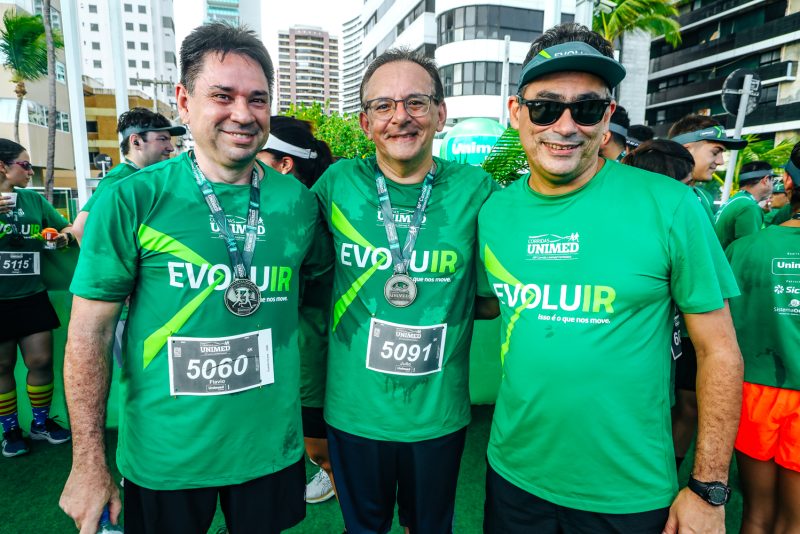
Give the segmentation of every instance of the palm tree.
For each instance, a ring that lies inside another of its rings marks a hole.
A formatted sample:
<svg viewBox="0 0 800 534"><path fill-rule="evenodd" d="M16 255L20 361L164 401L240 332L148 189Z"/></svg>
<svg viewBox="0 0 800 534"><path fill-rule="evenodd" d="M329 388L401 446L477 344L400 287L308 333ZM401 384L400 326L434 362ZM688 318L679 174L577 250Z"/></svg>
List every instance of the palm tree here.
<svg viewBox="0 0 800 534"><path fill-rule="evenodd" d="M59 33L54 33L51 23L51 0L43 0L42 8L46 45L47 59L48 92L49 96L47 125L48 131L45 182L45 195L48 201L52 203L53 199L54 175L54 164L57 118L56 82L55 65L56 61L55 50L63 47L63 41Z"/></svg>
<svg viewBox="0 0 800 534"><path fill-rule="evenodd" d="M19 123L20 113L24 97L27 93L25 83L37 80L45 76L48 68L46 36L41 17L37 16L18 14L13 9L5 12L3 19L4 28L0 32L0 52L4 57L3 64L11 73L11 82L15 84L15 93L17 97L14 125L14 140L19 143Z"/></svg>
<svg viewBox="0 0 800 534"><path fill-rule="evenodd" d="M739 153L736 164L733 182L731 189L731 196L739 191L739 176L741 168L744 164L756 161L764 161L770 164L776 170L781 169L788 161L792 150L794 146L800 139L793 137L787 138L775 145L775 141L770 139L762 140L756 135L746 135L742 137L748 140L748 145L743 149ZM721 190L725 178L724 174L714 173L714 179L719 185Z"/></svg>
<svg viewBox="0 0 800 534"><path fill-rule="evenodd" d="M680 27L676 19L679 13L672 0L604 0L616 4L616 6L607 10L596 9L593 18L593 30L601 34L608 40L613 43L623 36L625 32L636 30L642 30L654 36L664 35L666 42L676 47L681 42Z"/></svg>

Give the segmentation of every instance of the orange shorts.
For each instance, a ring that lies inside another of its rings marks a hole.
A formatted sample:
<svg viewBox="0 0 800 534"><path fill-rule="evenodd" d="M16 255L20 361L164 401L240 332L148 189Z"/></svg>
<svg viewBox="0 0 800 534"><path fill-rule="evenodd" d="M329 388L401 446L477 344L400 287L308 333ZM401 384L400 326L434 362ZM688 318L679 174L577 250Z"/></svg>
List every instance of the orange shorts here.
<svg viewBox="0 0 800 534"><path fill-rule="evenodd" d="M800 472L800 391L796 390L778 388L745 382L743 386L743 399L740 424L735 444L737 450L755 459L763 461L774 460L776 464L788 469Z"/></svg>

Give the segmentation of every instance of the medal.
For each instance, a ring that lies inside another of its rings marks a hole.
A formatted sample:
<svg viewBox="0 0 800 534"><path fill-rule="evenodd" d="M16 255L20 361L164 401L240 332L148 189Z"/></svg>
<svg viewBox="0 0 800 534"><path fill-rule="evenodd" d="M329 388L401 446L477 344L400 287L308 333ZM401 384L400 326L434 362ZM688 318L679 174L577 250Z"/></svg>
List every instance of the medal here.
<svg viewBox="0 0 800 534"><path fill-rule="evenodd" d="M260 291L254 282L245 278L236 278L224 292L224 300L226 308L235 315L242 317L252 315L259 307L261 303L261 298Z"/></svg>
<svg viewBox="0 0 800 534"><path fill-rule="evenodd" d="M384 289L384 295L387 301L392 305L396 307L406 307L413 303L417 295L417 289L416 284L410 276L403 274L395 274L387 280Z"/></svg>

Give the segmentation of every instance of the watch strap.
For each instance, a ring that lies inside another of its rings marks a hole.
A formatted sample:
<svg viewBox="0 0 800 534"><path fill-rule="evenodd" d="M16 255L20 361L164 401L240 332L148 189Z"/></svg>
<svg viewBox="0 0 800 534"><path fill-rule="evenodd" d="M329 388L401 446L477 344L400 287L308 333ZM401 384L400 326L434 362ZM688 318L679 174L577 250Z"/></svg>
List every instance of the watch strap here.
<svg viewBox="0 0 800 534"><path fill-rule="evenodd" d="M721 506L726 505L730 497L731 491L729 486L720 481L704 482L699 481L692 476L690 476L687 487L712 506Z"/></svg>

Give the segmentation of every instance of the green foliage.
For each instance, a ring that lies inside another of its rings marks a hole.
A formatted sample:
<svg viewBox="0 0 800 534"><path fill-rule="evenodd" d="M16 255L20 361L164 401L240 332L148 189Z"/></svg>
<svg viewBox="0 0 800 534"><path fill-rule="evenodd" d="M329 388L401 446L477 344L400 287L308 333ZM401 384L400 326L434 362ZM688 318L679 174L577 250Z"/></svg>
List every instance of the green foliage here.
<svg viewBox="0 0 800 534"><path fill-rule="evenodd" d="M360 126L358 114L341 114L336 111L330 111L327 115L321 103L315 103L310 106L303 105L297 106L292 105L285 115L310 122L314 127L314 135L328 144L334 156L345 158L363 158L373 155L375 151L374 144L366 136Z"/></svg>
<svg viewBox="0 0 800 534"><path fill-rule="evenodd" d="M37 15L17 15L14 10L7 10L3 17L4 28L0 32L0 52L4 57L3 66L10 70L12 75L11 80L14 83L37 80L47 75L47 52L45 31L41 16ZM54 47L63 49L63 40L60 34L54 31Z"/></svg>
<svg viewBox="0 0 800 534"><path fill-rule="evenodd" d="M742 137L748 141L748 145L740 151L737 160L733 182L731 190L731 195L735 194L739 189L739 176L741 168L744 164L756 161L766 161L772 166L774 171L778 172L782 172L782 168L789 159L793 147L800 139L796 137L787 138L776 146L773 140L762 140L756 135L746 135ZM722 187L725 179L725 174L715 173L713 177L716 182Z"/></svg>
<svg viewBox="0 0 800 534"><path fill-rule="evenodd" d="M596 9L593 19L593 29L613 43L626 32L632 30L643 30L653 36L665 35L665 41L674 47L681 43L680 27L676 19L679 13L673 0L613 0L616 4L609 14Z"/></svg>
<svg viewBox="0 0 800 534"><path fill-rule="evenodd" d="M482 168L492 176L495 181L505 186L516 180L529 170L527 158L519 138L519 134L516 129L509 127L497 141L489 154L482 164Z"/></svg>

